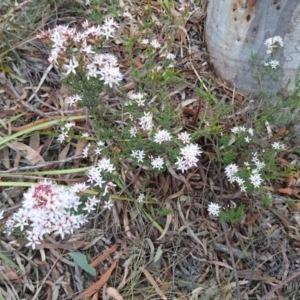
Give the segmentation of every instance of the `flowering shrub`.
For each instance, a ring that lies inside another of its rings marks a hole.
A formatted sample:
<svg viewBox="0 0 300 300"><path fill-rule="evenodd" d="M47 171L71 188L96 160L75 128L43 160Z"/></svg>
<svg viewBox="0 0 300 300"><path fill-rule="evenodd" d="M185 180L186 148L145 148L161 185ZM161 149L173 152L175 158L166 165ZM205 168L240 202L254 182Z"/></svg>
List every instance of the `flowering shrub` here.
<svg viewBox="0 0 300 300"><path fill-rule="evenodd" d="M279 152L285 150L285 145L280 142L274 142L268 147L264 149L260 149L259 145L255 141L255 133L253 128L247 128L244 126L236 126L231 129L233 136L230 140L224 139L227 143L221 156L226 157L230 150L235 153L242 152L241 156L239 159L234 156L233 158L228 158L234 161L227 164L224 169L224 172L229 183L235 184L239 187L240 191L244 193L256 191L256 192L260 192L263 184L265 180L270 179L270 175L269 171L276 174L276 157ZM216 203L210 203L208 209L209 214L213 216L217 216L222 212ZM250 150L246 151L245 147L246 147ZM251 148L256 149L252 152Z"/></svg>
<svg viewBox="0 0 300 300"><path fill-rule="evenodd" d="M94 49L100 46L104 38L107 39L112 37L119 25L111 18L106 18L103 25L94 26L87 20L82 23L83 31L78 31L75 27L69 28L68 26L60 25L51 30L50 29L37 35L37 37L46 41L49 43L52 49L48 61L63 72L63 76L76 75L79 68L81 73L84 73L87 79L94 78L98 78L106 84L110 86L117 84L123 79L117 64L117 59L114 55L107 53L97 53ZM73 105L75 100L76 101L82 100L80 95L73 95L68 100L69 105Z"/></svg>
<svg viewBox="0 0 300 300"><path fill-rule="evenodd" d="M98 163L87 173L89 186L83 185L68 188L59 186L47 181L42 182L36 187L32 187L24 195L23 207L7 221L7 232L10 233L15 226L27 231L28 246L36 247L45 234L53 233L59 235L63 238L67 234L72 234L74 229L78 228L87 221L87 217L102 201L104 209L111 209L114 204L110 197L110 193L115 193L117 187L115 179L119 176L117 164L120 159L132 159L133 167L138 166L160 172L166 170L167 163L171 162L172 166L182 172L197 166L197 162L202 151L199 145L193 143L190 135L179 126L175 126L174 109L169 102L169 97L162 91L154 91L150 97L158 97L163 107L160 116L155 110L158 104L149 99L149 94L138 91L130 91L124 98L122 114L115 110L109 129L106 123L99 123L98 140L83 131L81 138L87 143L81 155L86 158L92 155L98 156ZM79 105L92 108L91 114L95 113L94 108L102 104L97 98L105 86L112 88L120 84L123 78L118 66L117 58L113 55L103 51L103 46L114 34L119 26L112 18L106 18L103 25L93 25L88 20L81 24L82 30L72 27L61 25L38 34L38 38L44 40L52 50L47 61L61 72L65 83L69 86L72 93L65 98L65 102L71 107ZM148 58L145 68L151 68L151 72L147 72L143 79L146 83L152 81L162 87L167 83L178 80L176 73L173 69L174 54L168 52L160 54L166 58L166 66L156 66L153 60L162 46L161 41L155 38L150 39L141 39L140 43ZM76 132L74 121L63 125L58 139L59 143L71 142ZM100 194L100 199L93 197L88 197L86 201L82 202L79 195L88 188L96 188ZM115 152L115 140L119 141L124 140L120 154ZM143 192L137 196L137 202L142 202L146 198ZM104 112L97 120L108 119ZM121 132L118 122L126 124ZM123 17L132 19L131 15L125 12Z"/></svg>
<svg viewBox="0 0 300 300"><path fill-rule="evenodd" d="M197 166L198 159L202 152L200 146L192 143L190 135L184 131L174 134L181 130L171 122L171 117L174 112L172 107L162 100L165 105L164 109L166 113L160 116L156 114L151 105L151 101L147 93L132 91L126 95L128 99L124 101L124 106L122 115L115 113L114 117L125 123L122 131L118 140L127 139L127 141L123 146L123 150L117 159L126 159L130 156L135 164L147 169L151 169L160 172L166 170L166 163L170 161L174 167L183 172ZM97 29L86 21L82 25L87 33L79 34L69 30L59 28L55 30L64 36L79 35L79 42L84 44L77 45L79 58L72 55L68 63L59 64L66 70L65 76L76 74L76 67L85 74L88 80L100 75L99 79L109 86L120 83L121 77L115 69L109 73L116 74L114 80L103 75L106 68L116 68L117 64L116 58L108 54L99 56L88 42L82 36L89 36L97 41L102 35L107 39L113 36L113 31L118 27L117 23L110 19L105 20L104 28ZM228 180L231 184L237 184L242 192L249 192L260 188L266 177L266 164L263 158L267 156L254 152L243 158L243 165L233 162L225 166L225 173ZM156 39L141 39L140 44L145 48L152 71L149 78L143 78L146 82L150 80L158 84L173 67L172 63L164 67L155 65L151 59L155 56L162 43ZM111 150L115 146L112 140L112 135L116 135L120 132L117 125L112 132L99 130L100 140L110 140L109 147L102 142L94 147L89 142L83 152L83 156L87 158L92 149L106 161L111 154ZM236 140L236 148L249 144L255 139L253 129L242 126L236 126L231 128ZM103 170L99 166L93 168L89 174L89 182L95 187L99 188L105 196L108 190L107 183L100 174ZM283 46L283 41L279 36L266 40L267 54L273 57L278 49ZM209 214L217 216L221 210L217 204L211 203L208 208ZM69 106L78 102L82 103L82 96L76 94L68 98ZM265 64L275 68L279 64L271 59ZM166 60L175 60L175 55L171 53L165 53ZM59 139L60 143L64 141L63 136L67 137L67 130L63 129ZM49 36L57 49L56 39L49 33L41 37ZM273 150L283 149L283 146L276 142ZM80 52L86 53L90 58L82 60ZM52 49L52 56L48 59L53 63L56 51ZM109 207L113 204L109 198L104 207ZM112 190L116 185L111 180ZM60 48L65 52L67 48ZM105 61L106 65L102 65ZM111 173L113 168L111 165Z"/></svg>
<svg viewBox="0 0 300 300"><path fill-rule="evenodd" d="M101 201L104 209L111 209L114 204L110 196L117 191L118 161L124 159L130 160L132 169L138 166L145 170L164 171L171 167L182 173L197 167L198 161L203 151L199 145L193 142L193 137L182 128L173 106L169 103L170 97L164 89L165 85L179 80L173 65L176 55L167 51L168 45L160 38L139 38L140 56L146 60L143 66L130 74L135 82L143 82L137 89L122 94L119 110L103 105L104 109L98 109L104 101L98 97L105 88L112 89L121 84L123 77L118 65L117 57L103 50L106 42L113 37L120 25L111 18L105 18L103 25L94 25L87 20L81 24L82 29L60 25L39 34L38 37L48 43L51 51L48 61L62 73L65 83L71 87L71 93L65 100L70 107L79 105L94 109L89 113L102 116L94 121L98 126L97 138L89 137L87 133L82 133L82 139L87 142L82 154L85 159L91 155L97 156L97 163L87 174L89 187L84 184L71 187L61 187L47 181L42 182L36 187L32 187L25 193L22 208L7 221L7 233L11 232L15 226L27 231L28 246L35 248L45 234L55 233L63 238L85 223L89 214L95 210ZM239 161L232 161L224 167L226 176L229 183L237 185L243 193L260 188L266 178L266 168L268 164L261 153L254 152ZM284 45L279 36L266 40L267 53L271 58L264 64L274 69L280 64L273 59L278 48ZM231 129L236 138L237 149L242 143L237 141L241 139L249 146L254 138L253 129L237 126ZM59 143L70 142L74 135L76 123L67 123L62 128L58 139ZM79 195L89 188L96 188L101 198L89 197L83 203ZM221 211L221 205L214 203L209 203L208 208L209 215L218 216ZM280 143L274 142L271 156L277 151L284 148ZM153 59L158 55L165 58L165 62L158 66ZM137 195L137 202L142 202L146 197L144 193ZM126 11L122 17L130 19L134 18ZM185 5L181 10L187 10ZM152 89L152 82L156 88Z"/></svg>
<svg viewBox="0 0 300 300"><path fill-rule="evenodd" d="M73 90L76 90L77 85L70 82L78 76L80 81L84 80L86 84L90 80L100 81L109 86L118 85L123 78L117 66L117 61L116 57L108 53L97 53L101 47L101 42L113 37L115 30L120 26L112 19L106 18L102 26L95 26L87 21L82 23L82 31L65 26L59 25L53 29L40 33L38 37L48 42L52 49L49 59L49 62L62 71L66 79L75 78L69 81ZM147 103L147 93L133 92L127 95L130 100L124 102L126 109L121 116L115 114L113 118L128 119L130 125L127 130L130 138L134 138L131 144L140 144L140 150L134 146L129 155L139 164L145 164L145 160L148 154L148 167L159 170L164 170L165 166L165 159L169 159L174 162L176 154L177 159L176 166L183 172L197 164L198 156L202 153L198 145L191 144L189 134L185 132L179 133L177 140L175 136L165 128L159 128L162 122L166 122L171 118L173 113L170 109L165 109L169 116L162 115L160 120L156 118L157 122L153 122L153 111ZM140 42L145 45L149 57L153 57L161 46L159 41L155 38L151 41L144 39ZM71 106L75 105L79 103L83 105L86 97L76 93L66 98L67 103ZM69 140L71 135L70 128L75 124L66 124L63 128L58 140L62 142ZM152 64L152 70L158 77L160 72L166 81L167 78L166 73L173 66L169 65L165 71L162 67L156 68ZM87 157L91 146L90 142L85 148L82 156ZM165 53L167 61L172 61L176 56L171 53ZM108 132L104 132L100 130L99 135L103 135L103 139L111 138ZM185 144L182 149L175 150L174 147L177 143L178 146ZM121 140L126 136L126 131L119 134ZM97 146L95 150L96 155L101 153L101 149ZM106 149L107 151L103 155L107 156L111 155L110 149ZM119 130L112 130L111 134L118 134ZM165 151L170 145L174 151ZM101 84L96 92L98 95L101 91ZM85 79L82 78L81 74L85 75ZM145 140L145 134L149 136ZM135 143L136 139L140 143ZM127 144L127 148L132 148ZM148 151L143 150L148 147ZM153 80L153 74L150 75ZM172 124L169 124L169 130Z"/></svg>

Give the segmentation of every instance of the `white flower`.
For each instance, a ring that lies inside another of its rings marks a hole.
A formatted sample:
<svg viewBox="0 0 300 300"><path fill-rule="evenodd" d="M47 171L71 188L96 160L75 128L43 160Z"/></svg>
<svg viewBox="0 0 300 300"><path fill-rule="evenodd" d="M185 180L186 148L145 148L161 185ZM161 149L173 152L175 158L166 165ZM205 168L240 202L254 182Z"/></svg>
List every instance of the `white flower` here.
<svg viewBox="0 0 300 300"><path fill-rule="evenodd" d="M96 52L92 50L92 45L87 45L86 40L82 43L81 47L80 52L85 52L88 56L88 54L92 54Z"/></svg>
<svg viewBox="0 0 300 300"><path fill-rule="evenodd" d="M156 157L158 158L153 159L151 162L152 167L160 170L161 169L163 168L164 162L162 158L160 157Z"/></svg>
<svg viewBox="0 0 300 300"><path fill-rule="evenodd" d="M127 11L124 11L123 16L124 17L126 17L130 19L133 19L133 17L131 13Z"/></svg>
<svg viewBox="0 0 300 300"><path fill-rule="evenodd" d="M75 123L73 122L70 122L66 123L64 127L69 130L71 128L75 126Z"/></svg>
<svg viewBox="0 0 300 300"><path fill-rule="evenodd" d="M236 126L232 128L231 131L233 134L237 134L239 131L239 127Z"/></svg>
<svg viewBox="0 0 300 300"><path fill-rule="evenodd" d="M139 201L137 202L142 202L145 198L145 197L144 193L140 193L137 199Z"/></svg>
<svg viewBox="0 0 300 300"><path fill-rule="evenodd" d="M67 64L63 65L63 68L66 69L66 73L64 75L66 76L70 74L71 73L77 74L76 73L76 69L79 65L79 64L74 56L70 59L68 66Z"/></svg>
<svg viewBox="0 0 300 300"><path fill-rule="evenodd" d="M261 175L257 173L257 170L252 171L255 173L251 175L250 176L249 178L253 186L257 188L258 187L260 186L263 180L261 177Z"/></svg>
<svg viewBox="0 0 300 300"><path fill-rule="evenodd" d="M114 165L111 163L109 158L102 158L102 159L98 161L97 165L97 169L99 170L99 172L107 171L106 172L112 173L115 169Z"/></svg>
<svg viewBox="0 0 300 300"><path fill-rule="evenodd" d="M232 133L237 134L241 132L245 132L246 130L247 129L243 126L236 126L231 129Z"/></svg>
<svg viewBox="0 0 300 300"><path fill-rule="evenodd" d="M161 144L161 143L165 141L169 141L171 140L171 136L169 132L166 130L160 130L155 134L154 138L154 142Z"/></svg>
<svg viewBox="0 0 300 300"><path fill-rule="evenodd" d="M131 156L137 159L139 163L140 162L144 162L143 161L145 157L145 152L142 150L138 150L134 151L134 149L131 154Z"/></svg>
<svg viewBox="0 0 300 300"><path fill-rule="evenodd" d="M220 212L221 206L220 206L216 203L211 203L208 205L208 209L209 215L214 216L218 216Z"/></svg>
<svg viewBox="0 0 300 300"><path fill-rule="evenodd" d="M237 176L236 175L235 180L238 184L239 186L243 186L245 182L243 179Z"/></svg>
<svg viewBox="0 0 300 300"><path fill-rule="evenodd" d="M246 188L245 185L241 185L240 188L241 192L246 192Z"/></svg>
<svg viewBox="0 0 300 300"><path fill-rule="evenodd" d="M271 145L273 149L278 150L284 150L285 149L285 145L278 142L275 142Z"/></svg>
<svg viewBox="0 0 300 300"><path fill-rule="evenodd" d="M106 144L102 141L97 141L97 145L98 147L102 147Z"/></svg>
<svg viewBox="0 0 300 300"><path fill-rule="evenodd" d="M166 58L171 60L175 59L175 55L171 53L167 53Z"/></svg>
<svg viewBox="0 0 300 300"><path fill-rule="evenodd" d="M187 10L190 6L190 4L189 3L184 1L180 1L180 4L179 11L183 11Z"/></svg>
<svg viewBox="0 0 300 300"><path fill-rule="evenodd" d="M93 202L89 201L88 201L85 203L85 207L82 209L85 210L89 213L92 211L93 211L97 208L95 208L95 204Z"/></svg>
<svg viewBox="0 0 300 300"><path fill-rule="evenodd" d="M277 65L278 67L280 63L278 62L280 61L275 60L270 60L268 64L272 69L276 69L277 67Z"/></svg>
<svg viewBox="0 0 300 300"><path fill-rule="evenodd" d="M96 204L100 202L100 199L96 198L94 195L91 199L91 197L88 197L88 202L89 200L90 204L95 206Z"/></svg>
<svg viewBox="0 0 300 300"><path fill-rule="evenodd" d="M178 135L178 139L179 139L185 144L191 143L190 142L190 136L187 132L183 132L179 134Z"/></svg>
<svg viewBox="0 0 300 300"><path fill-rule="evenodd" d="M3 219L3 215L4 211L5 210L0 211L0 219Z"/></svg>
<svg viewBox="0 0 300 300"><path fill-rule="evenodd" d="M186 171L188 168L187 164L184 158L182 157L177 157L177 162L175 164L177 165L177 169L179 169L182 173Z"/></svg>
<svg viewBox="0 0 300 300"><path fill-rule="evenodd" d="M161 46L157 39L153 39L155 40L152 40L150 44L152 44L150 45L156 49L161 47Z"/></svg>
<svg viewBox="0 0 300 300"><path fill-rule="evenodd" d="M26 231L27 233L27 240L30 242L25 245L26 247L31 246L33 250L34 249L35 249L36 244L40 244L39 240L39 236L36 232L32 231Z"/></svg>
<svg viewBox="0 0 300 300"><path fill-rule="evenodd" d="M140 93L134 93L136 94L132 94L131 97L131 98L135 100L139 107L140 106L144 106L145 98L144 100L145 95Z"/></svg>
<svg viewBox="0 0 300 300"><path fill-rule="evenodd" d="M106 203L105 201L104 208L105 209L111 210L112 206L113 208L113 203L111 199L109 199Z"/></svg>
<svg viewBox="0 0 300 300"><path fill-rule="evenodd" d="M83 157L86 158L88 157L89 151L91 144L89 143L90 144L86 145L82 152Z"/></svg>
<svg viewBox="0 0 300 300"><path fill-rule="evenodd" d="M102 151L102 150L105 145L105 143L101 141L99 141L95 144L97 144L97 146L94 151L96 155L99 155Z"/></svg>
<svg viewBox="0 0 300 300"><path fill-rule="evenodd" d="M140 118L139 126L140 125L142 129L142 130L149 131L153 128L152 115L149 111L148 113L144 112L144 116Z"/></svg>
<svg viewBox="0 0 300 300"><path fill-rule="evenodd" d="M114 67L107 65L105 65L105 66L101 68L99 72L100 76L100 79L104 81L104 84L108 84L111 88L113 84L114 84L118 85L120 81L121 81L123 77L118 67Z"/></svg>
<svg viewBox="0 0 300 300"><path fill-rule="evenodd" d="M108 190L113 190L116 185L112 182L108 182L105 187L105 189L103 195L104 196L107 194Z"/></svg>
<svg viewBox="0 0 300 300"><path fill-rule="evenodd" d="M131 127L130 130L130 136L132 137L136 137L138 131L137 130L135 127Z"/></svg>
<svg viewBox="0 0 300 300"><path fill-rule="evenodd" d="M249 143L251 140L252 139L248 136L246 137L245 138L246 143Z"/></svg>
<svg viewBox="0 0 300 300"><path fill-rule="evenodd" d="M145 45L148 44L149 44L149 39L143 39L142 38L141 43Z"/></svg>
<svg viewBox="0 0 300 300"><path fill-rule="evenodd" d="M59 135L58 140L61 144L63 141L66 141L64 140L68 137L68 133L64 131Z"/></svg>
<svg viewBox="0 0 300 300"><path fill-rule="evenodd" d="M229 179L232 178L238 171L238 166L235 164L231 164L225 167L225 173L228 179L229 177Z"/></svg>
<svg viewBox="0 0 300 300"><path fill-rule="evenodd" d="M76 183L71 187L73 192L77 194L77 193L81 193L88 189L90 187L88 186L87 186L85 182L83 183Z"/></svg>

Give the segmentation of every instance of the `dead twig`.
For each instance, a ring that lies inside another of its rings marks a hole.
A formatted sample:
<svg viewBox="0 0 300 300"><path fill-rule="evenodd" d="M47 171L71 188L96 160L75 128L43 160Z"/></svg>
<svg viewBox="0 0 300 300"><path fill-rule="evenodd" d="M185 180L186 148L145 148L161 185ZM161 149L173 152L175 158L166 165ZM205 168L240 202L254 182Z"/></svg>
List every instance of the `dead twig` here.
<svg viewBox="0 0 300 300"><path fill-rule="evenodd" d="M272 288L269 292L259 299L261 300L265 300L270 299L275 292L283 286L287 284L287 283L291 281L295 278L299 276L300 276L300 271L298 271L288 277L288 278L284 280L276 286Z"/></svg>
<svg viewBox="0 0 300 300"><path fill-rule="evenodd" d="M240 295L240 291L239 280L237 271L233 254L232 248L229 242L227 235L227 225L225 223L221 223L225 238L227 247L228 247L231 261L236 284L237 298L239 300L241 299Z"/></svg>

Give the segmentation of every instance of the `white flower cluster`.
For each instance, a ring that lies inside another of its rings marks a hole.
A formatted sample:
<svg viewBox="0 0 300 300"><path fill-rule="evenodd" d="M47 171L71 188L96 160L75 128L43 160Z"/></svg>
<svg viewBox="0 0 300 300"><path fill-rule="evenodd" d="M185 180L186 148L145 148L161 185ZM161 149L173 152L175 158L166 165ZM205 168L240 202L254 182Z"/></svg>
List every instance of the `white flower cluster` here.
<svg viewBox="0 0 300 300"><path fill-rule="evenodd" d="M157 142L155 143L161 144L161 143L166 141L170 141L172 137L171 138L171 134L168 131L163 129L164 130L158 130L155 135L154 138L154 142Z"/></svg>
<svg viewBox="0 0 300 300"><path fill-rule="evenodd" d="M79 66L85 71L88 79L92 77L98 78L108 85L118 84L122 79L122 75L117 65L117 58L113 55L108 53L102 54L96 54L93 49L94 45L101 41L104 37L107 39L112 37L119 25L112 19L106 18L103 25L93 26L87 21L82 23L83 31L78 31L75 27L69 28L68 26L60 25L51 30L50 29L37 35L38 38L50 40L52 44L52 49L48 61L56 67L62 64L62 66L65 71L64 75L67 76L70 74L76 74L76 71Z"/></svg>
<svg viewBox="0 0 300 300"><path fill-rule="evenodd" d="M153 48L157 49L161 47L161 46L158 40L156 39L155 39L150 42L150 43Z"/></svg>
<svg viewBox="0 0 300 300"><path fill-rule="evenodd" d="M102 159L98 161L97 165L91 168L88 173L88 180L86 180L95 186L99 186L99 188L102 188L105 182L106 185L107 184L105 180L104 181L104 176L103 176L105 172L110 173L114 173L112 172L116 169L115 168L112 163L111 163L109 158L102 158Z"/></svg>
<svg viewBox="0 0 300 300"><path fill-rule="evenodd" d="M209 203L208 208L209 215L214 216L219 216L220 211L221 207L222 206L220 206L216 203Z"/></svg>
<svg viewBox="0 0 300 300"><path fill-rule="evenodd" d="M253 155L251 162L253 163L253 169L251 170L251 174L249 177L250 183L256 188L260 187L261 183L262 184L263 180L259 172L265 167L265 163L259 160L256 153L251 154ZM239 186L242 192L246 192L245 180L240 177L236 175L239 171L239 167L235 164L231 164L227 166L226 165L225 172L226 176L228 179L230 183L232 183L236 182ZM245 166L246 165L249 170L250 168L250 164L249 162L245 162Z"/></svg>
<svg viewBox="0 0 300 300"><path fill-rule="evenodd" d="M266 39L265 44L267 46L268 50L267 49L267 54L271 54L275 48L276 49L278 47L283 47L284 45L282 38L279 36L274 36L274 37Z"/></svg>
<svg viewBox="0 0 300 300"><path fill-rule="evenodd" d="M192 167L197 167L198 157L199 156L200 156L203 151L200 149L199 145L190 143L183 147L180 151L181 156L179 157L177 157L177 162L175 163L177 166L177 168L183 172L191 168Z"/></svg>
<svg viewBox="0 0 300 300"><path fill-rule="evenodd" d="M71 106L75 106L79 101L82 101L82 97L80 95L76 94L71 96L70 96L66 98L67 103Z"/></svg>
<svg viewBox="0 0 300 300"><path fill-rule="evenodd" d="M102 150L103 150L104 142L100 141L99 140L96 144L96 147L92 147L94 148L93 151L94 154L97 155L101 154ZM84 158L87 158L89 156L91 149L91 143L88 143L83 149L82 154ZM84 138L89 136L88 133L83 133L82 136Z"/></svg>
<svg viewBox="0 0 300 300"><path fill-rule="evenodd" d="M236 126L232 128L231 131L233 134L237 134L244 133L244 134L249 133L252 137L254 133L254 132L252 128L248 128L248 129L244 126ZM245 140L248 144L251 140L250 136L246 136L245 139Z"/></svg>
<svg viewBox="0 0 300 300"><path fill-rule="evenodd" d="M144 112L144 116L140 118L140 120L139 124L142 130L149 131L153 128L152 114L149 112Z"/></svg>
<svg viewBox="0 0 300 300"><path fill-rule="evenodd" d="M147 95L145 93L141 94L143 93L133 93L131 96L131 98L135 100L138 106L145 106L145 99Z"/></svg>
<svg viewBox="0 0 300 300"><path fill-rule="evenodd" d="M266 47L267 45L267 53L268 55L272 55L276 49L277 50L279 47L283 47L284 45L282 38L279 36L275 36L271 38L268 38L265 42ZM279 61L272 59L271 59L265 63L265 66L269 66L273 69L276 69L279 65L280 64Z"/></svg>
<svg viewBox="0 0 300 300"><path fill-rule="evenodd" d="M58 186L49 181L45 180L34 187L29 188L27 192L24 195L23 206L6 221L6 233L11 233L14 227L19 227L22 232L25 227L31 227L31 230L26 230L28 243L26 246L30 246L34 249L36 244L39 244L44 234L49 234L53 232L59 235L63 238L65 234L72 234L74 230L80 227L87 222L86 216L82 214L74 214L74 210L76 213L81 202L77 192L84 190L88 187L82 184L78 184L73 187Z"/></svg>
<svg viewBox="0 0 300 300"><path fill-rule="evenodd" d="M163 158L159 157L157 157L151 161L151 164L154 169L158 169L158 170L162 169L164 165L164 161Z"/></svg>
<svg viewBox="0 0 300 300"><path fill-rule="evenodd" d="M143 202L143 201L145 198L145 194L144 193L140 193L137 199L138 202Z"/></svg>
<svg viewBox="0 0 300 300"><path fill-rule="evenodd" d="M104 157L98 161L97 165L91 168L88 173L88 178L87 182L94 186L98 187L103 190L102 196L106 196L108 192L115 189L116 185L111 181L105 181L106 174L111 174L115 171L115 167L111 162L109 158ZM90 213L91 211L95 210L96 204L100 201L96 201L94 197L91 199L90 197L85 204L87 206L83 209L86 210ZM113 202L109 197L109 200L105 202L103 208L111 210L113 206ZM97 147L95 151L99 150L104 144L102 141L97 142Z"/></svg>
<svg viewBox="0 0 300 300"><path fill-rule="evenodd" d="M198 157L201 155L202 151L199 146L200 145L190 143L190 136L187 132L183 132L178 134L177 138L186 145L180 149L180 156L178 156L176 161L177 169L181 170L181 172L185 172L187 170L192 167L197 167ZM173 140L171 135L166 129L161 129L156 132L153 139L154 143L162 144L163 142L167 142ZM160 155L155 158L149 156L151 166L155 169L161 170L164 166L164 160ZM131 153L131 157L135 158L139 163L143 163L146 156L145 150L133 150ZM136 135L137 130L134 126L130 130L132 134ZM150 120L144 119L139 122L145 125L148 122L150 122ZM148 115L144 117L149 117ZM151 121L152 123L152 117Z"/></svg>
<svg viewBox="0 0 300 300"><path fill-rule="evenodd" d="M131 154L132 157L136 159L137 159L138 162L143 162L145 157L145 155L146 155L144 150L133 150Z"/></svg>
<svg viewBox="0 0 300 300"><path fill-rule="evenodd" d="M62 127L62 130L58 138L58 140L61 144L64 140L65 142L65 139L69 137L68 132L69 134L70 129L75 126L75 123L74 122L70 122L66 124Z"/></svg>
<svg viewBox="0 0 300 300"><path fill-rule="evenodd" d="M285 150L285 145L279 142L275 142L271 145L273 149L278 150Z"/></svg>
<svg viewBox="0 0 300 300"><path fill-rule="evenodd" d="M279 61L275 60L270 60L270 61L265 63L265 66L269 66L273 69L276 69L279 64L280 64Z"/></svg>

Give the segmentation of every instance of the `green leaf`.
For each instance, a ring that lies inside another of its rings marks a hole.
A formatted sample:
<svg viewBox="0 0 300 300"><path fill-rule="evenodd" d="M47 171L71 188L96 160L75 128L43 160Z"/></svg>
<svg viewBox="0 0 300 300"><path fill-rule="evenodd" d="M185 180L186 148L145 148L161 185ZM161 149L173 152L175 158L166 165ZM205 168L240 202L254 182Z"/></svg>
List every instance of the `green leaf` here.
<svg viewBox="0 0 300 300"><path fill-rule="evenodd" d="M0 300L5 300L2 294L0 292Z"/></svg>
<svg viewBox="0 0 300 300"><path fill-rule="evenodd" d="M21 269L11 260L4 255L5 254L0 253L0 259L8 264L8 265L16 270L21 271Z"/></svg>
<svg viewBox="0 0 300 300"><path fill-rule="evenodd" d="M28 82L27 80L13 73L10 73L10 77L14 79L16 79L22 83L24 84Z"/></svg>
<svg viewBox="0 0 300 300"><path fill-rule="evenodd" d="M160 258L163 253L162 246L161 244L157 250L156 254L154 258L154 263L156 263Z"/></svg>
<svg viewBox="0 0 300 300"><path fill-rule="evenodd" d="M96 270L88 264L86 255L83 254L79 252L72 252L68 254L73 258L74 262L78 264L82 269L94 276L96 275Z"/></svg>

